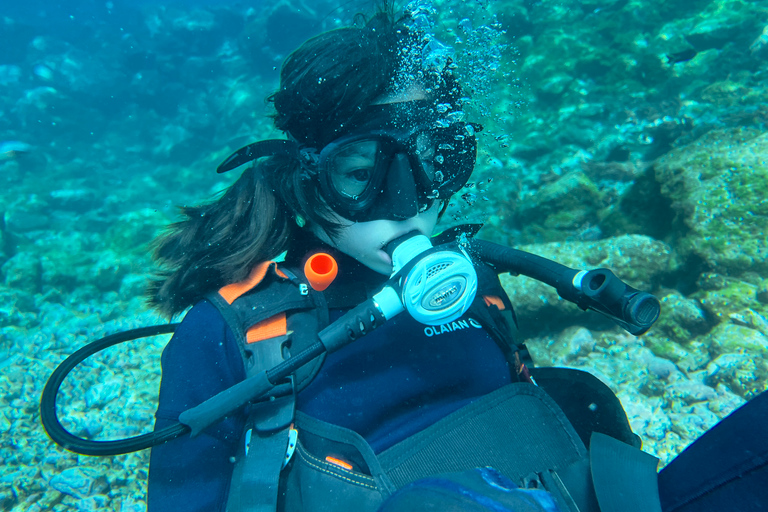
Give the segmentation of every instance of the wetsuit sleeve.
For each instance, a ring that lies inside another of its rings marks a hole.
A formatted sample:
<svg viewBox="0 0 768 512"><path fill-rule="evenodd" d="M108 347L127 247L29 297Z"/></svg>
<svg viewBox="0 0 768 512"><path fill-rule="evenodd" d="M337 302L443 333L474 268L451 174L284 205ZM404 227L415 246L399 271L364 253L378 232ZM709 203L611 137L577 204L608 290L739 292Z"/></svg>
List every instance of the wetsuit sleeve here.
<svg viewBox="0 0 768 512"><path fill-rule="evenodd" d="M176 423L181 412L196 405L245 378L244 366L233 333L214 306L207 302L201 302L188 313L162 354L162 379L155 428L157 430ZM225 419L192 439L186 435L152 449L150 464L148 490L148 512L186 511L224 511L233 465L229 460L235 455L245 422L244 414Z"/></svg>

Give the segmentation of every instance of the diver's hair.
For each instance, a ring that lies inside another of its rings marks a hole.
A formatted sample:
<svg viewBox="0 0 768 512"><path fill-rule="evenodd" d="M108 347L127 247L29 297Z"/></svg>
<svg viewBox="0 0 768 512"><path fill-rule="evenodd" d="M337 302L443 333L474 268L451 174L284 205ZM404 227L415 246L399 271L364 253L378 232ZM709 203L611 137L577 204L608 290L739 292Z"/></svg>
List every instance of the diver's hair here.
<svg viewBox="0 0 768 512"><path fill-rule="evenodd" d="M300 216L324 229L331 237L338 233L339 225L333 222L330 208L322 198L315 183L306 176L299 162L287 157L262 158L244 173L218 200L200 206L180 208L185 219L170 226L169 231L153 243L154 255L162 269L148 288L148 303L170 318L200 300L205 294L245 278L256 264L274 258L287 249L293 237L302 236L294 219ZM419 44L419 37L404 18L395 19L391 2L379 2L379 11L368 21L358 15L357 26L325 32L307 41L286 59L281 69L281 88L268 99L275 107L274 124L304 146L322 147L347 126L364 115L364 110L377 98L394 90L396 78L404 71L420 78L414 65L404 62L414 51L404 51ZM428 87L439 101L455 104L461 90L446 68L441 85Z"/></svg>
<svg viewBox="0 0 768 512"><path fill-rule="evenodd" d="M332 30L311 38L285 59L281 71L281 88L267 99L275 106L274 122L277 128L288 133L305 146L319 148L335 138L337 132L363 114L362 110L377 98L390 91L402 62L400 49L411 44L412 33L406 24L394 20L391 12L381 11L360 27L349 27Z"/></svg>
<svg viewBox="0 0 768 512"><path fill-rule="evenodd" d="M239 178L218 200L198 206L180 208L184 219L170 226L168 232L153 243L154 257L163 268L149 285L148 294L149 303L169 318L198 301L207 293L245 278L255 263L272 259L286 249L294 224L289 213L269 188L269 184L257 175L262 166L248 168Z"/></svg>

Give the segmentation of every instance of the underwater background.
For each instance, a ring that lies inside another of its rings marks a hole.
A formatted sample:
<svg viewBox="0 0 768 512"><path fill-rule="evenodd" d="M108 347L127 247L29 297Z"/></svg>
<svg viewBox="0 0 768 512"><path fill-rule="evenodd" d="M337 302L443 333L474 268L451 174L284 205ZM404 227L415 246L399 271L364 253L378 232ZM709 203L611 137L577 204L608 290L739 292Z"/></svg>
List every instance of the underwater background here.
<svg viewBox="0 0 768 512"><path fill-rule="evenodd" d="M539 366L558 365L586 369L617 392L645 449L666 463L711 426L768 386L768 0L426 0L409 4L410 12L429 20L433 37L452 53L473 100L466 116L483 124L477 168L470 183L454 199L443 225L484 221L483 238L544 256L575 268L608 267L632 286L655 293L662 302L662 316L649 333L637 339L595 313L584 313L543 285L523 277L501 277L519 315L520 335ZM356 12L370 12L370 2L333 0L172 1L62 1L3 2L0 11L0 456L0 509L12 511L75 510L144 511L149 451L107 458L79 456L52 444L39 423L39 396L52 370L74 350L106 334L165 321L144 307L142 293L153 268L147 244L177 217L176 207L208 200L237 177L215 174L216 165L234 150L254 140L275 137L264 98L276 89L280 61L309 36L351 22ZM151 430L160 376L159 357L167 336L127 343L89 359L66 380L59 398L60 416L71 433L96 440L130 436Z"/></svg>

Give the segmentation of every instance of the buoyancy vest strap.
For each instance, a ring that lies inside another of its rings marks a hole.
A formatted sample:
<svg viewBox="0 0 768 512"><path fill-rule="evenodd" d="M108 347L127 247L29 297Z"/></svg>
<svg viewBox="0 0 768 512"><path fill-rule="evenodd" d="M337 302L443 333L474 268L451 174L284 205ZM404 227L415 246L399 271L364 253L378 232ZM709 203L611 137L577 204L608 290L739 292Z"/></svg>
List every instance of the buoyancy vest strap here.
<svg viewBox="0 0 768 512"><path fill-rule="evenodd" d="M263 433L253 430L249 440L247 457L244 448L244 441L238 456L243 458L235 467L231 482L226 512L275 512L277 507L279 479L289 440L289 429L284 429L269 433Z"/></svg>
<svg viewBox="0 0 768 512"><path fill-rule="evenodd" d="M255 266L251 271L248 278L240 282L227 285L220 289L219 293L228 304L232 304L236 299L249 291L259 284L264 278L271 266L279 276L285 278L289 277L279 269L274 261L265 261Z"/></svg>
<svg viewBox="0 0 768 512"><path fill-rule="evenodd" d="M281 312L274 316L257 323L249 328L246 334L246 343L250 344L271 338L287 335L287 327L286 312Z"/></svg>
<svg viewBox="0 0 768 512"><path fill-rule="evenodd" d="M661 512L657 473L657 467L659 459L638 449L604 434L593 432L590 443L590 466L595 491L601 512Z"/></svg>

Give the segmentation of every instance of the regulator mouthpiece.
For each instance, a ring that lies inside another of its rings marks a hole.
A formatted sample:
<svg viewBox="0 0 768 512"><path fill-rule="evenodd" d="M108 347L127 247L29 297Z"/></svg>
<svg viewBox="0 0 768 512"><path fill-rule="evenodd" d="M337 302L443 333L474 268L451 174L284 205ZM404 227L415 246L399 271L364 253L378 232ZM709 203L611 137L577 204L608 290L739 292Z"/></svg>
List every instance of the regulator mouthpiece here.
<svg viewBox="0 0 768 512"><path fill-rule="evenodd" d="M438 325L455 320L466 312L474 299L477 291L477 276L473 265L467 254L457 246L447 245L433 248L429 239L416 231L392 241L385 249L392 255L393 267L392 285L402 305L416 321L428 325Z"/></svg>

